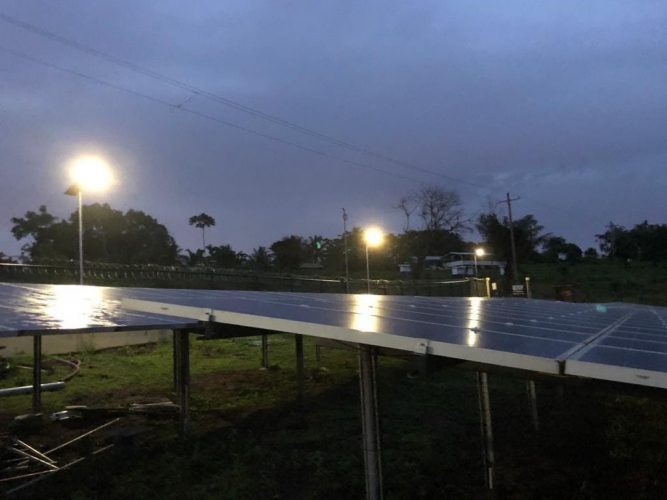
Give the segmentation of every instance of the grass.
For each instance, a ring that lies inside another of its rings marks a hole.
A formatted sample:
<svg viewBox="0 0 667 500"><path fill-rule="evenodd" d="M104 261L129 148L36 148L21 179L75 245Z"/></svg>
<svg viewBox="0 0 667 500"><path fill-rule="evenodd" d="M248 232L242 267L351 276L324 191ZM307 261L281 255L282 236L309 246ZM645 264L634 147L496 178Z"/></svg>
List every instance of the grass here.
<svg viewBox="0 0 667 500"><path fill-rule="evenodd" d="M356 352L324 348L320 367L314 359L314 339L305 339L307 390L303 406L295 401L294 345L292 336L271 336L271 370L260 370L260 350L257 338L192 342L192 426L187 440L178 438L173 421L125 418L123 427L150 429L133 440L124 440L107 453L84 462L25 491L25 498L117 499L130 498L248 499L253 498L361 498L364 490L360 432ZM542 431L531 431L524 379L511 374L490 374L497 465L497 496L517 498L596 498L605 497L658 498L667 486L667 434L665 430L667 402L650 394L624 394L619 387L574 380L537 380ZM381 357L379 365L379 396L381 416L385 497L390 499L489 497L483 488L475 372L456 366L439 366L428 376L406 377L413 368L408 360ZM82 370L61 392L44 394L45 411L57 411L70 404L113 407L172 398L170 343L71 355L82 360ZM63 441L67 433L80 432L97 424L89 421L80 429L70 430L55 422L25 436L27 441L37 445ZM29 410L30 396L3 398L0 417L6 425L12 416ZM15 367L1 384L8 386L27 381L30 372ZM68 370L58 366L46 379L56 379Z"/></svg>
<svg viewBox="0 0 667 500"><path fill-rule="evenodd" d="M555 288L559 285L573 285L575 292L574 300L589 302L609 302L622 301L667 306L667 264L635 263L626 263L604 260L571 264L534 264L524 266L523 271L530 277L534 298L558 299Z"/></svg>

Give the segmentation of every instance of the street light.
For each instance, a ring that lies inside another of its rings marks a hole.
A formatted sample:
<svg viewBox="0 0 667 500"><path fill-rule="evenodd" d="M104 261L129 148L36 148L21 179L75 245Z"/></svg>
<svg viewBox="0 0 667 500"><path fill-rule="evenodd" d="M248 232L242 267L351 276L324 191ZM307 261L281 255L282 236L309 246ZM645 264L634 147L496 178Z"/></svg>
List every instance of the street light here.
<svg viewBox="0 0 667 500"><path fill-rule="evenodd" d="M367 291L370 295L370 282L369 259L369 247L376 247L382 244L383 238L383 233L379 228L375 227L370 227L365 230L364 235L364 240L366 244L365 251L366 249L366 257L367 279Z"/></svg>
<svg viewBox="0 0 667 500"><path fill-rule="evenodd" d="M84 156L73 161L70 168L70 177L73 182L65 192L65 194L78 197L79 246L79 268L80 284L83 285L84 276L83 265L84 258L83 251L83 224L82 191L95 192L104 190L113 182L111 171L107 163L99 157L95 156Z"/></svg>
<svg viewBox="0 0 667 500"><path fill-rule="evenodd" d="M483 248L476 248L473 253L474 259L475 278L479 277L478 276L478 271L477 258L485 255L485 252Z"/></svg>

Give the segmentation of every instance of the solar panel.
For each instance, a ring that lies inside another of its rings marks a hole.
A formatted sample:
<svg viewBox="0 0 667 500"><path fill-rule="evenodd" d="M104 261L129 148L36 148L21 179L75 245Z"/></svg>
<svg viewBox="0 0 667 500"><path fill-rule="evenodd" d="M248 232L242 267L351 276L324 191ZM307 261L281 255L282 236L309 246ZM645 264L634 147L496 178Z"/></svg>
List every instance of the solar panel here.
<svg viewBox="0 0 667 500"><path fill-rule="evenodd" d="M619 306L626 314L621 322L584 346L569 357L565 369L565 373L579 376L661 387L667 387L667 309L645 306L627 306Z"/></svg>
<svg viewBox="0 0 667 500"><path fill-rule="evenodd" d="M166 328L172 325L187 322L184 320L175 320L173 317L129 311L121 307L121 300L126 294L126 290L132 290L131 297L160 298L149 290L70 285L14 284L0 283L0 337L12 337L37 332L43 333L67 331L106 331L119 328L130 329L135 327L139 329Z"/></svg>
<svg viewBox="0 0 667 500"><path fill-rule="evenodd" d="M566 374L667 388L667 313L661 308L623 304L585 304L519 299L452 298L230 291L163 291L160 302L127 300L127 306L143 311L264 329L329 338L483 363L555 374Z"/></svg>
<svg viewBox="0 0 667 500"><path fill-rule="evenodd" d="M510 298L503 299L424 297L235 291L97 287L65 285L0 284L0 338L33 332L92 331L116 328L174 328L198 320L327 338L506 367L556 374L563 374L667 388L667 309L629 304L586 304Z"/></svg>

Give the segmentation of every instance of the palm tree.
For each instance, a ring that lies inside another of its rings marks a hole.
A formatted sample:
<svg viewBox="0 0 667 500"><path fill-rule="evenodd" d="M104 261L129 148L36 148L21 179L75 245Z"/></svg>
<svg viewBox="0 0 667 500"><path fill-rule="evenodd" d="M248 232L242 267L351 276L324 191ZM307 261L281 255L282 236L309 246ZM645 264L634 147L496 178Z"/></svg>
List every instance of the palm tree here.
<svg viewBox="0 0 667 500"><path fill-rule="evenodd" d="M215 226L216 222L214 218L205 213L201 213L201 214L190 217L189 221L189 225L193 225L198 228L202 228L202 240L203 244L201 248L206 249L205 234L205 229L208 227Z"/></svg>

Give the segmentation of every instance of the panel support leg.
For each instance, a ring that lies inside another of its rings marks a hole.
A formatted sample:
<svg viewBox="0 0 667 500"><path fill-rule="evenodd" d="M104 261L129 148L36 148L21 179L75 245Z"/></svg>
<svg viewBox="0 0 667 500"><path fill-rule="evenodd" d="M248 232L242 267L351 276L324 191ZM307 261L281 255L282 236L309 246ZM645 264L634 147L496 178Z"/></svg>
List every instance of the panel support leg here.
<svg viewBox="0 0 667 500"><path fill-rule="evenodd" d="M304 378L304 359L303 340L303 336L296 334L295 339L296 370L297 388L297 399L299 403L302 403L304 398L304 389L305 385Z"/></svg>
<svg viewBox="0 0 667 500"><path fill-rule="evenodd" d="M477 372L478 394L479 399L482 452L484 475L486 487L490 490L494 490L494 460L493 435L489 391L488 380L488 376L486 372Z"/></svg>
<svg viewBox="0 0 667 500"><path fill-rule="evenodd" d="M33 413L40 413L42 408L41 399L41 376L42 354L42 335L33 335L33 388L32 409Z"/></svg>
<svg viewBox="0 0 667 500"><path fill-rule="evenodd" d="M190 384L189 361L189 331L177 330L174 333L174 351L176 362L175 378L176 382L176 392L177 402L180 406L179 427L179 431L184 436L187 432L189 421L189 400Z"/></svg>
<svg viewBox="0 0 667 500"><path fill-rule="evenodd" d="M268 335L262 335L261 338L262 363L262 369L267 370L269 369L269 358L268 339Z"/></svg>
<svg viewBox="0 0 667 500"><path fill-rule="evenodd" d="M177 404L179 395L178 390L180 386L179 375L179 369L180 363L179 359L180 353L180 342L181 338L178 331L174 330L172 336L172 357L173 379L173 390L176 396Z"/></svg>
<svg viewBox="0 0 667 500"><path fill-rule="evenodd" d="M365 468L366 500L381 500L383 496L382 485L381 453L376 382L376 357L372 346L359 345L359 364L362 428L362 438Z"/></svg>
<svg viewBox="0 0 667 500"><path fill-rule="evenodd" d="M526 386L529 402L529 407L533 429L536 431L539 431L539 418L537 402L536 389L535 380L527 380Z"/></svg>

